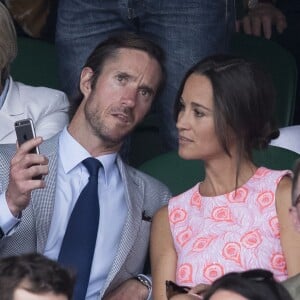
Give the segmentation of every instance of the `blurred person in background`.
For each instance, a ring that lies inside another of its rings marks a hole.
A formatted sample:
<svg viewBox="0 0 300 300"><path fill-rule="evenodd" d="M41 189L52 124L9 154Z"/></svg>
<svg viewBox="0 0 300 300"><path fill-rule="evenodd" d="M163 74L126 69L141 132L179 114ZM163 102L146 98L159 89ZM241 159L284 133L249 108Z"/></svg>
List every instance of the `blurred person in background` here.
<svg viewBox="0 0 300 300"><path fill-rule="evenodd" d="M68 122L68 115L69 103L65 94L61 91L43 87L35 87L23 84L19 82L15 82L10 75L10 66L17 54L17 38L13 21L6 7L0 3L0 94L0 143L16 143L16 137L14 127L14 122L21 119L30 118L33 120L37 134L47 139L51 137L61 130Z"/></svg>

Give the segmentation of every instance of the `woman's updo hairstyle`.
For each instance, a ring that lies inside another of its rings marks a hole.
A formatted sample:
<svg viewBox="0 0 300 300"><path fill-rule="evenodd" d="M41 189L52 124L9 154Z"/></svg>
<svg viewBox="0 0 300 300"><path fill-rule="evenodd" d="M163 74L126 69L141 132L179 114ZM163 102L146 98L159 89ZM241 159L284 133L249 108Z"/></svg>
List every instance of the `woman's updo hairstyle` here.
<svg viewBox="0 0 300 300"><path fill-rule="evenodd" d="M229 156L229 146L233 136L236 140L239 154L242 155L246 154L250 158L253 149L262 149L266 147L271 140L279 136L279 131L274 120L274 108L276 95L274 86L270 77L257 64L242 58L225 55L218 55L209 57L201 61L189 70L184 79L179 91L175 106L175 115L177 119L180 107L180 98L186 81L191 74L197 74L205 76L210 80L213 91L214 105L213 107L216 133L222 146Z"/></svg>

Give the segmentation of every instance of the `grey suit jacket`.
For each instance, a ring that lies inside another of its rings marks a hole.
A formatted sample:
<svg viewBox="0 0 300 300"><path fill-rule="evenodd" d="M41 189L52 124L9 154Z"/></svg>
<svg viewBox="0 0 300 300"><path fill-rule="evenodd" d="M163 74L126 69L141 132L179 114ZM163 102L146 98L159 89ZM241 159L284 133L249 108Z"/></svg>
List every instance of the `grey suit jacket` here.
<svg viewBox="0 0 300 300"><path fill-rule="evenodd" d="M126 198L128 209L128 213L120 241L118 253L114 260L113 264L101 293L101 299L103 294L115 288L125 280L142 272L148 248L151 222L143 220L142 216L144 211L144 215L152 217L156 210L167 203L171 195L167 187L155 179L125 164L118 157L117 162L125 187ZM57 173L57 163L58 135L44 142L40 147L40 152L48 157L49 161L49 174L45 177L46 184L46 188L33 191L31 200L29 206L23 211L20 223L12 234L3 238L0 242L0 256L17 255L23 253L37 251L43 253L46 244L54 206L55 189ZM0 193L4 192L7 188L8 183L9 167L10 161L15 152L15 145L0 145Z"/></svg>
<svg viewBox="0 0 300 300"><path fill-rule="evenodd" d="M282 283L284 286L288 291L294 300L300 300L300 274L298 274L282 282Z"/></svg>

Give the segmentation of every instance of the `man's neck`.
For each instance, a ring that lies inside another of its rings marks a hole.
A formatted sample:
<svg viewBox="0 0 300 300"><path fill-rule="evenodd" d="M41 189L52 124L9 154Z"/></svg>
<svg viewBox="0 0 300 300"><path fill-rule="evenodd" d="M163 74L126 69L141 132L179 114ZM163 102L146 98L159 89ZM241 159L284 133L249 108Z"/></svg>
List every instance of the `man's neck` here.
<svg viewBox="0 0 300 300"><path fill-rule="evenodd" d="M115 153L119 152L121 145L122 144L115 145L114 147L110 147L98 137L92 134L89 128L85 128L83 125L78 127L74 125L74 121L73 123L71 122L67 129L70 135L88 151L93 157L97 157L101 155L103 155Z"/></svg>

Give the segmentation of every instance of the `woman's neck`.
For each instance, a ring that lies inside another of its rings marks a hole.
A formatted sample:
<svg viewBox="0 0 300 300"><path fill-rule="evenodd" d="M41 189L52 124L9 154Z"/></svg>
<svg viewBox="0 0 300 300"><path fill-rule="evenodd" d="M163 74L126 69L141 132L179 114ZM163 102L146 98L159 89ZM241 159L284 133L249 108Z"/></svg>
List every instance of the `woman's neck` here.
<svg viewBox="0 0 300 300"><path fill-rule="evenodd" d="M253 163L253 162L247 159L242 159L239 165L239 171L237 161L232 158L228 157L227 159L223 159L219 161L209 162L205 162L205 173L206 173L204 181L200 185L200 191L203 196L213 196L222 195L233 191L237 188L243 185L252 177L255 172L257 168Z"/></svg>

